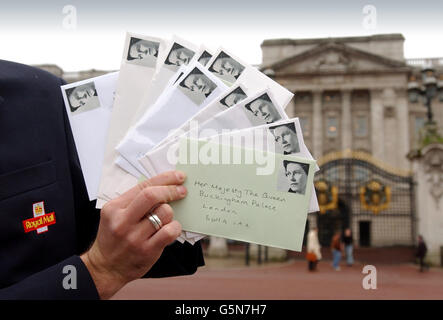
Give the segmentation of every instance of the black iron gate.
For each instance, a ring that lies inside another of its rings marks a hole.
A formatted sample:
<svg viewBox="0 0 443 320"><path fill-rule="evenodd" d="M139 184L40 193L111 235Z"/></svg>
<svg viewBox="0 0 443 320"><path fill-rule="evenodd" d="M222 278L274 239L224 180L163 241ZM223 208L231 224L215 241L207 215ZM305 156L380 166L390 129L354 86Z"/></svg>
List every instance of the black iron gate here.
<svg viewBox="0 0 443 320"><path fill-rule="evenodd" d="M331 153L319 161L320 169L315 176L315 183L317 195L321 210L317 215L317 221L319 240L323 246L329 246L333 233L337 231L343 232L344 229L349 227L353 232L355 242L363 246L393 246L402 245L409 246L414 244L415 236L415 218L414 185L411 173L388 167L368 154L361 152L347 152Z"/></svg>

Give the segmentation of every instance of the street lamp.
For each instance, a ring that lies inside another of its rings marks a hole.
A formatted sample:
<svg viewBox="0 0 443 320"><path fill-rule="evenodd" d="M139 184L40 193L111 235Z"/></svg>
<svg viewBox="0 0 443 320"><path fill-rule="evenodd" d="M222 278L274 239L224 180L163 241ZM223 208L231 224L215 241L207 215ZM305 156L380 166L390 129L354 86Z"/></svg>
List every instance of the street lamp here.
<svg viewBox="0 0 443 320"><path fill-rule="evenodd" d="M413 74L409 79L408 86L408 95L410 103L415 103L422 100L427 109L427 120L420 132L419 143L420 148L431 143L443 143L443 135L441 134L441 130L433 120L432 101L437 95L440 101L443 101L443 74L440 74L438 81L434 69L428 66L422 69L421 74L421 81L419 82Z"/></svg>
<svg viewBox="0 0 443 320"><path fill-rule="evenodd" d="M408 85L408 91L409 101L413 103L418 102L422 98L427 109L427 124L434 124L433 120L432 103L433 98L439 94L441 100L443 93L443 80L437 81L435 74L435 70L431 67L426 67L422 69L422 80L420 85L415 76L411 76Z"/></svg>

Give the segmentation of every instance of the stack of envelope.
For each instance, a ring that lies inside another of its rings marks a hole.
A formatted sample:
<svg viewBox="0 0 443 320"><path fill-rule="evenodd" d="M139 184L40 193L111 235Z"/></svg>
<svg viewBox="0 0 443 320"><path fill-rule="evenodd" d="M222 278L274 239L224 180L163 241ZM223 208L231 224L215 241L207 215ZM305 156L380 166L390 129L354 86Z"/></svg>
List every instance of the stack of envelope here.
<svg viewBox="0 0 443 320"><path fill-rule="evenodd" d="M270 137L276 152L314 160L304 143L302 132L298 118L289 118L284 110L293 97L292 93L256 68L246 63L223 48L213 51L204 46L198 46L178 37L169 40L129 33L126 36L120 71L62 86L62 92L75 141L90 200L97 200L97 208L101 208L106 202L117 197L144 179L175 169L176 163L170 160L172 154L177 154L180 139L186 137L190 138L207 139L217 136L233 137L250 132L265 138ZM178 240L193 244L206 235L184 230ZM312 183L308 213L318 211L318 204ZM239 147L257 148L239 139Z"/></svg>

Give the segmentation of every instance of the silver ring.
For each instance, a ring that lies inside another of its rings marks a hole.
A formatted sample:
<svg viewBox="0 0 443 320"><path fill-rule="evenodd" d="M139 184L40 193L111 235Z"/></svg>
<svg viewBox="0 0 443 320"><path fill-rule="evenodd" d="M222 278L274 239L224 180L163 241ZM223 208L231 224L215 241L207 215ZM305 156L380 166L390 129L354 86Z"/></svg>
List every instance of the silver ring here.
<svg viewBox="0 0 443 320"><path fill-rule="evenodd" d="M161 227L161 222L159 218L154 214L150 214L149 216L148 214L148 218L151 223L154 227L157 232ZM160 221L160 224L157 222Z"/></svg>
<svg viewBox="0 0 443 320"><path fill-rule="evenodd" d="M156 221L160 229L162 227L162 223L158 216L155 214L151 214L151 215Z"/></svg>

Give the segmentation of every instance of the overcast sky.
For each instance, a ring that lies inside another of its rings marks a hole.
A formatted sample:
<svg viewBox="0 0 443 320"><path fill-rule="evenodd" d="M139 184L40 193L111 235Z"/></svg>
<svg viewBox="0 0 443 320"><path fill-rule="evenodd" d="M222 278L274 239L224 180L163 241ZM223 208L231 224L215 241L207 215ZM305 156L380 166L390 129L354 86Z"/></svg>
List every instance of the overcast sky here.
<svg viewBox="0 0 443 320"><path fill-rule="evenodd" d="M250 1L240 0L216 1L202 0L182 1L169 0L163 1L82 1L65 0L42 1L0 0L0 58L28 64L54 63L69 71L88 69L118 69L123 49L123 43L126 31L166 38L175 34L198 44L203 43L214 49L222 45L250 64L261 63L260 43L265 39L278 38L310 38L367 35L383 33L402 33L405 37L405 54L406 58L427 57L443 57L443 1L416 0L412 1L296 1L292 0ZM78 19L75 29L67 29L62 25L67 16L62 9L67 5L74 5ZM364 5L373 5L376 9L377 20L372 29L364 26L363 22L367 14L363 13Z"/></svg>

